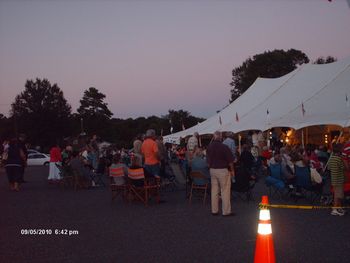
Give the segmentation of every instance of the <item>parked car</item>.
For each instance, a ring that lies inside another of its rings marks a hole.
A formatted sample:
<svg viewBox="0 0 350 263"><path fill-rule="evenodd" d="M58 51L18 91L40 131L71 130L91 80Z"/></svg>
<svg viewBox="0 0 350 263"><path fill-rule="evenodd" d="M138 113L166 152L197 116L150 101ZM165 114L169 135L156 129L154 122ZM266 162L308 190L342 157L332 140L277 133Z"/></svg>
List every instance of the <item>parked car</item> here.
<svg viewBox="0 0 350 263"><path fill-rule="evenodd" d="M50 156L46 154L38 152L39 153L32 153L28 154L27 164L28 166L43 165L48 165L50 161Z"/></svg>
<svg viewBox="0 0 350 263"><path fill-rule="evenodd" d="M29 149L27 150L28 154L32 154L37 153L39 154L40 152L36 150L33 149Z"/></svg>

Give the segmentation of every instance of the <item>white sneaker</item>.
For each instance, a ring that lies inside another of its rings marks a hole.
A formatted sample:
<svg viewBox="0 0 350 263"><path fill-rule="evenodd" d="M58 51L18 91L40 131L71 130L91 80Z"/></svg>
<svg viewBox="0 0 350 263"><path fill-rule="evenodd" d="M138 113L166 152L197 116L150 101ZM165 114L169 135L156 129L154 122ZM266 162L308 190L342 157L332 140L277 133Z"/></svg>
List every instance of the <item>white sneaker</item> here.
<svg viewBox="0 0 350 263"><path fill-rule="evenodd" d="M340 209L332 209L331 215L340 216L344 216L345 214L345 212Z"/></svg>
<svg viewBox="0 0 350 263"><path fill-rule="evenodd" d="M344 214L346 214L346 211L342 208L340 208L337 210Z"/></svg>

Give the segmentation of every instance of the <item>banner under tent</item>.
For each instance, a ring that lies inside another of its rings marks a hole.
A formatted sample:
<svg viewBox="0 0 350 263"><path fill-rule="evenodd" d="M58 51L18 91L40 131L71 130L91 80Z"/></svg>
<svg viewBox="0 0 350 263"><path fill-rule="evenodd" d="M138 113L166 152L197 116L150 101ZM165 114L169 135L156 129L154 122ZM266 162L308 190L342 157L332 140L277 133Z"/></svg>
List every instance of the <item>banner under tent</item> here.
<svg viewBox="0 0 350 263"><path fill-rule="evenodd" d="M193 134L197 131L200 135L213 133L217 130L224 131L232 131L236 133L249 130L260 130L264 131L274 127L287 127L298 129L314 125L325 125L330 124L345 127L350 126L350 57L333 63L325 64L304 64L288 74L279 78L272 79L262 78L258 78L246 92L220 112L206 120L186 130L165 136L163 141L172 143Z"/></svg>

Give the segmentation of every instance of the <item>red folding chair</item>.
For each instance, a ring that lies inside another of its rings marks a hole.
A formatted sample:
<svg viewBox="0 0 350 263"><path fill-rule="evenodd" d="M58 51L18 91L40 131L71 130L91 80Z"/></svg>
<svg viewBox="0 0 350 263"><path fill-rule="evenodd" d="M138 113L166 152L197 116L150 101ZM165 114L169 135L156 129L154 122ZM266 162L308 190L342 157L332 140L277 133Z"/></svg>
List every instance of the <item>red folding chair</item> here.
<svg viewBox="0 0 350 263"><path fill-rule="evenodd" d="M110 187L112 194L112 202L120 193L125 201L127 195L128 185L125 180L125 178L124 167L120 166L122 167L113 168L109 168L110 183ZM121 183L117 182L120 181Z"/></svg>
<svg viewBox="0 0 350 263"><path fill-rule="evenodd" d="M159 179L153 178L146 178L144 173L144 169L142 168L129 168L128 171L128 177L129 193L130 193L137 199L144 203L145 206L148 206L149 197L154 196L158 204L160 201L160 183Z"/></svg>

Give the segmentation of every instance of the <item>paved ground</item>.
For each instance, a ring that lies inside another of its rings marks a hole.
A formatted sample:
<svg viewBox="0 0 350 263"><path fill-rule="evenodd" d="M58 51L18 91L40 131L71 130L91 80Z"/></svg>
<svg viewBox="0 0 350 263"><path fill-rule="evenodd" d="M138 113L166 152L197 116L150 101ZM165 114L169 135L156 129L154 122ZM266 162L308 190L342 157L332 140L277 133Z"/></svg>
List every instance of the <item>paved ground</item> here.
<svg viewBox="0 0 350 263"><path fill-rule="evenodd" d="M183 190L163 194L163 199L167 201L158 205L152 204L147 208L139 203L125 204L118 199L111 205L108 188L89 190L63 190L58 187L46 184L47 167L28 167L25 178L30 182L24 184L20 193L15 193L8 190L7 179L3 170L0 171L0 198L1 202L0 227L0 263L19 262L50 263L59 262L96 262L100 263L115 262L253 262L258 215L257 204L261 195L267 190L261 182L255 188L255 201L248 203L238 199L233 199L233 209L238 215L226 218L210 215L210 205L203 206L198 200L190 206L185 202L185 194ZM272 210L272 226L277 262L334 262L341 263L350 262L350 215L339 217L330 216L328 210L318 211L294 210ZM78 234L64 235L21 235L21 229L48 229L54 231L58 229L78 231Z"/></svg>

